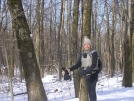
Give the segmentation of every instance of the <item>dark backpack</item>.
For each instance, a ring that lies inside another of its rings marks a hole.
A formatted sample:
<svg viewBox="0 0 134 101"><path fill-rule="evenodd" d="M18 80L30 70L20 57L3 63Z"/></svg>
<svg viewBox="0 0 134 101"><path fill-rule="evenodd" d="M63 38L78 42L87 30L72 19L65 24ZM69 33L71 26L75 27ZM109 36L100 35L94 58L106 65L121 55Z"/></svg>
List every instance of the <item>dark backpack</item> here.
<svg viewBox="0 0 134 101"><path fill-rule="evenodd" d="M99 56L98 57L98 71L96 72L100 73L102 69L102 62Z"/></svg>
<svg viewBox="0 0 134 101"><path fill-rule="evenodd" d="M99 56L98 57L98 62L97 60L98 66L97 65L98 68L94 70L93 69L93 73L98 72L96 73L100 73L102 69L102 62ZM92 54L90 54L92 55L88 54L92 57L93 52L97 52L94 50L92 50Z"/></svg>

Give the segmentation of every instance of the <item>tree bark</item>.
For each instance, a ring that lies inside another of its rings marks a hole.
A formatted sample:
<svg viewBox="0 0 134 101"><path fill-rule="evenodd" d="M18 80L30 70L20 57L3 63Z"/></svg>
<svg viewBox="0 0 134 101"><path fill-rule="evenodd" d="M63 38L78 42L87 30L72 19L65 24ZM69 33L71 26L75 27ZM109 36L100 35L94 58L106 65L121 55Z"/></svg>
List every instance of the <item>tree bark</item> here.
<svg viewBox="0 0 134 101"><path fill-rule="evenodd" d="M126 29L124 30L127 30L123 32L125 32L124 37L124 70L123 81L122 86L127 87L132 87L132 34L133 36L132 31L132 19L131 6L132 8L131 0L128 0L126 10L125 19L126 17L125 21L125 25Z"/></svg>
<svg viewBox="0 0 134 101"><path fill-rule="evenodd" d="M105 10L106 8L106 16L107 20L106 24L107 28L106 31L107 29L106 36L106 54L107 60L108 72L109 78L111 75L111 71L110 64L111 62L110 61L111 57L110 52L111 54L110 47L110 40L109 42L110 38L110 32L109 27L110 29L109 20L109 16L108 7L106 3L105 7L106 6ZM106 1L105 0L105 2L106 2Z"/></svg>
<svg viewBox="0 0 134 101"><path fill-rule="evenodd" d="M132 36L132 71L133 75L132 73L133 84L134 82L134 34ZM132 33L134 33L134 5L134 1L131 0L132 6L132 10L131 8L132 12L131 15L132 13Z"/></svg>
<svg viewBox="0 0 134 101"><path fill-rule="evenodd" d="M36 37L35 40L36 38L35 43L35 49L37 62L39 67L40 73L42 73L42 69L40 65L40 0L36 0L36 34L35 32ZM41 75L42 77L42 74Z"/></svg>
<svg viewBox="0 0 134 101"><path fill-rule="evenodd" d="M12 19L12 29L15 33L17 39L18 49L19 47L20 56L22 63L24 71L24 72L26 83L28 95L28 101L47 101L46 93L45 92L41 79L38 63L37 62L33 44L32 39L30 36L31 33L30 32L26 19L22 5L21 0L8 0L8 6Z"/></svg>
<svg viewBox="0 0 134 101"><path fill-rule="evenodd" d="M77 61L76 62L77 58L77 42L78 36L77 38L78 34L78 23L79 9L79 4L80 0L74 0L73 16L72 29L72 45L71 43L73 51L72 52L73 56L72 59L72 64L75 64ZM80 85L79 87L80 80L79 73L78 75L78 70L76 70L73 72L74 80L75 93L75 97L78 98L79 96L79 89Z"/></svg>
<svg viewBox="0 0 134 101"><path fill-rule="evenodd" d="M40 62L41 70L40 68L41 73L41 77L45 76L44 75L44 68L45 56L45 52L44 48L45 50L44 39L45 41L44 34L44 0L42 0L41 5L41 14L40 27L40 39L41 37L40 45L41 43L40 47L41 45L40 50L41 48L40 53Z"/></svg>
<svg viewBox="0 0 134 101"><path fill-rule="evenodd" d="M91 38L91 19L92 5L92 0L83 0L83 36L87 36L87 37Z"/></svg>
<svg viewBox="0 0 134 101"><path fill-rule="evenodd" d="M61 6L60 17L60 21L61 21L59 26L58 37L58 67L59 65L58 71L59 75L58 73L59 81L61 81L61 79L62 73L61 75L62 71L61 72L62 64L62 35L64 23L64 18L63 20L64 16L64 2L61 0Z"/></svg>
<svg viewBox="0 0 134 101"><path fill-rule="evenodd" d="M83 0L83 31L82 36L88 36L86 37L91 38L91 19L92 5L92 0ZM88 93L86 83L84 83L85 81L83 83L83 78L81 78L80 81L80 93L79 91L80 95L78 96L80 96L79 100L80 98L80 101L88 101L89 99L88 95L87 91ZM82 48L81 51L83 48L82 46Z"/></svg>
<svg viewBox="0 0 134 101"><path fill-rule="evenodd" d="M134 83L134 35L133 35L133 39L132 39L132 82ZM134 29L133 29L133 32L134 32ZM134 14L134 13L133 13ZM134 27L133 28L134 28Z"/></svg>
<svg viewBox="0 0 134 101"><path fill-rule="evenodd" d="M112 31L111 35L112 33L111 38L111 46L110 44L111 48L111 67L110 65L111 69L110 67L111 71L110 69L111 73L110 72L111 76L112 77L113 77L115 72L115 57L114 52L115 54L114 50L115 51L114 41L115 37L114 39L115 33L115 0L113 0L113 6L112 19Z"/></svg>
<svg viewBox="0 0 134 101"><path fill-rule="evenodd" d="M67 14L68 12L67 19L67 33L68 37L67 35L68 39L68 43L67 46L68 54L67 52L68 56L68 62L67 66L70 67L71 63L71 62L70 58L71 60L70 56L71 58L70 54L71 50L69 49L73 49L69 47L71 47L71 36L70 38L71 34L71 8L72 0L70 0L69 2L68 0L68 4L67 7L68 11Z"/></svg>

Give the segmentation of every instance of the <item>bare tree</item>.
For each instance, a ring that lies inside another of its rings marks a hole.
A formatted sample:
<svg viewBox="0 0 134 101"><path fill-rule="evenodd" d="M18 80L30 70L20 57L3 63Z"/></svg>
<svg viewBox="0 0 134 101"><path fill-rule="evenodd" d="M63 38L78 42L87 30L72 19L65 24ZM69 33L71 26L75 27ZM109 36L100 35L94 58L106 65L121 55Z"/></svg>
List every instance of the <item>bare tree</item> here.
<svg viewBox="0 0 134 101"><path fill-rule="evenodd" d="M20 56L22 63L24 71L26 83L28 95L28 101L47 101L46 93L45 92L41 79L40 74L39 67L37 62L33 44L32 39L30 36L31 33L30 32L27 22L22 5L21 0L14 1L10 0L8 0L8 6L12 19L12 29L14 32L16 36L17 40L18 48L19 48Z"/></svg>
<svg viewBox="0 0 134 101"><path fill-rule="evenodd" d="M71 43L72 47L72 51L73 49L72 53L73 57L72 55L72 64L75 64L77 61L76 62L77 58L77 42L78 36L77 38L78 34L78 23L79 9L79 4L80 0L74 0L73 16L72 29L72 45ZM73 75L74 79L75 94L75 97L79 97L79 86L80 78L78 72L78 70L75 70Z"/></svg>
<svg viewBox="0 0 134 101"><path fill-rule="evenodd" d="M133 52L132 57L132 69L133 75L132 73L133 84L134 82L134 34L133 35L132 38L132 54ZM132 6L131 10L132 18L132 25L131 23L132 27L132 34L133 32L134 33L134 5L134 1L131 0L131 4Z"/></svg>
<svg viewBox="0 0 134 101"><path fill-rule="evenodd" d="M41 65L40 69L41 73L41 77L45 76L44 75L44 69L45 55L45 49L44 51L45 47L44 40L45 40L44 35L44 9L45 3L44 5L44 0L42 0L41 5L41 12L40 16L41 14L40 23L40 67Z"/></svg>
<svg viewBox="0 0 134 101"><path fill-rule="evenodd" d="M83 33L82 31L83 36L88 36L86 37L91 38L91 19L92 5L92 0L83 0ZM85 81L85 80L86 79L82 78L80 80L80 101L88 101L89 100L88 95L87 87Z"/></svg>
<svg viewBox="0 0 134 101"><path fill-rule="evenodd" d="M67 9L68 9L67 12L68 10L67 15L68 13L67 18L67 28L68 42L67 46L68 52L68 67L70 67L71 63L71 59L70 61L71 57L70 55L71 53L71 49L70 51L71 47L70 49L71 43L71 10L72 0L66 2L68 2Z"/></svg>
<svg viewBox="0 0 134 101"><path fill-rule="evenodd" d="M110 73L112 78L114 76L115 70L115 57L114 53L115 55L114 51L115 52L114 48L115 50L114 41L115 37L114 39L115 33L115 15L116 17L115 10L115 0L113 0L113 5L112 18L112 30L110 38L111 36L111 46L110 44L111 48L110 51L111 49L111 65L110 68L111 66L110 70L111 72Z"/></svg>
<svg viewBox="0 0 134 101"><path fill-rule="evenodd" d="M41 74L42 72L42 70L40 64L40 0L36 0L36 34L35 32L36 37L35 40L36 38L35 43L35 49L37 61L39 66L40 72ZM41 75L42 77L42 74Z"/></svg>
<svg viewBox="0 0 134 101"><path fill-rule="evenodd" d="M125 61L124 66L124 70L123 81L122 86L128 87L132 87L132 34L133 36L132 31L132 11L131 13L132 6L131 1L133 0L128 0L127 3L125 15L125 24L124 39L124 63Z"/></svg>
<svg viewBox="0 0 134 101"><path fill-rule="evenodd" d="M107 20L106 24L107 28L106 37L106 48L107 46L106 51L106 56L107 60L106 58L107 62L108 70L109 78L111 73L109 72L111 72L110 63L111 56L110 55L110 40L109 42L110 38L110 30L109 17L109 13L107 4L104 6L106 6L105 10L106 8L106 16ZM107 0L104 2L106 3Z"/></svg>
<svg viewBox="0 0 134 101"><path fill-rule="evenodd" d="M58 71L59 75L58 73L59 79L60 81L61 79L61 75L62 61L62 37L64 22L64 18L63 20L64 16L64 2L61 0L61 6L60 17L60 21L58 35L58 67L59 65Z"/></svg>

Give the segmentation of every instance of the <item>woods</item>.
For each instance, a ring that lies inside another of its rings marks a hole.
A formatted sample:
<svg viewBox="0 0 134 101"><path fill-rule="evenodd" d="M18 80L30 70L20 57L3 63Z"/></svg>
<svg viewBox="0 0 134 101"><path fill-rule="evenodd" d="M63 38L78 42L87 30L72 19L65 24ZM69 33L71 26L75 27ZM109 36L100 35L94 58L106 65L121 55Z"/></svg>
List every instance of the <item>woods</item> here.
<svg viewBox="0 0 134 101"><path fill-rule="evenodd" d="M9 77L11 82L9 83L11 84L10 88L12 88L12 78L13 78L19 75L23 81L24 78L27 86L28 96L28 101L47 101L47 97L41 80L43 76L50 75L58 75L58 79L60 82L62 78L62 74L61 68L64 67L68 68L72 65L76 63L78 58L81 54L83 37L88 36L92 41L93 48L98 51L98 52L103 64L103 68L102 72L110 78L114 77L115 74L119 73L123 74L122 86L127 87L132 87L132 83L134 83L134 0L16 0L1 0L0 25L0 75L4 75ZM75 97L80 98L80 101L87 101L88 97L85 84L83 79L79 77L78 70L75 70L72 74L74 82L75 92ZM19 70L20 74L16 74L15 69ZM12 89L9 91L13 92Z"/></svg>

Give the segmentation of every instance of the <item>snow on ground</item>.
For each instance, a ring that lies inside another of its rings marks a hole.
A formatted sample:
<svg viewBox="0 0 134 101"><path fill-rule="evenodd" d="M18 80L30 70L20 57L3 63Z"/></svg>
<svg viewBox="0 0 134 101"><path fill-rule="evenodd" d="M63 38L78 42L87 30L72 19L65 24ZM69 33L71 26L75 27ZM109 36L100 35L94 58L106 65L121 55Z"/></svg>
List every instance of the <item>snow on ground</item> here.
<svg viewBox="0 0 134 101"><path fill-rule="evenodd" d="M126 88L122 87L121 82L122 84L122 76L112 78L108 78L105 76L100 76L99 80L97 84L96 91L97 89L97 101L134 101L134 87L129 88ZM47 75L42 79L48 99L48 101L79 101L79 99L74 97L74 91L73 80L71 81L64 81L62 80L61 82L57 81L57 76L55 75ZM24 94L14 96L14 101L27 101L27 94L24 92L26 92L26 87L24 82L20 83L21 82L14 82L13 84L13 88L14 94L24 93ZM1 83L0 81L0 101L11 101L10 98L9 87L8 83L6 83L2 81ZM134 86L134 84L132 85Z"/></svg>

